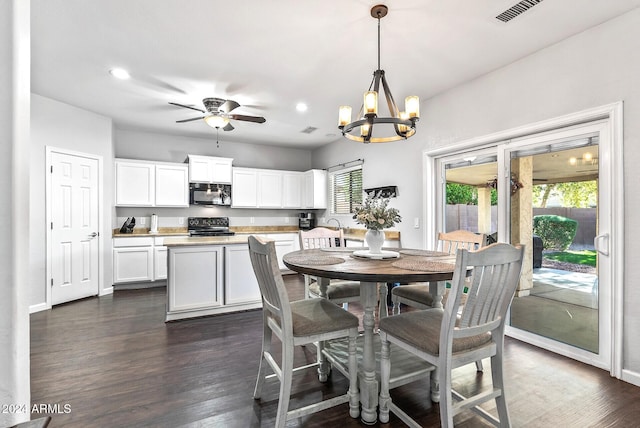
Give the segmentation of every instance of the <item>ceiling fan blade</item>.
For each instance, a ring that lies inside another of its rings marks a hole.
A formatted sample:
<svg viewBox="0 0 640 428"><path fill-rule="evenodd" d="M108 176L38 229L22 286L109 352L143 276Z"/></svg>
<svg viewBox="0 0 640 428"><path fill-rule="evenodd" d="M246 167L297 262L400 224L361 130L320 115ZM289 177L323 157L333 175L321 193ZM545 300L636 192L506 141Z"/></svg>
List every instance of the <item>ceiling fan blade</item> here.
<svg viewBox="0 0 640 428"><path fill-rule="evenodd" d="M252 116L233 114L231 114L227 116L231 119L259 123L263 123L267 120L263 117Z"/></svg>
<svg viewBox="0 0 640 428"><path fill-rule="evenodd" d="M183 123L197 120L204 119L204 116L200 116L202 117L198 117L187 119L181 120L177 120L176 123Z"/></svg>
<svg viewBox="0 0 640 428"><path fill-rule="evenodd" d="M237 108L240 107L240 104L232 100L226 100L219 108L219 110L228 113Z"/></svg>
<svg viewBox="0 0 640 428"><path fill-rule="evenodd" d="M231 124L232 123L227 123L227 125L225 125L222 129L225 131L231 131L235 129Z"/></svg>
<svg viewBox="0 0 640 428"><path fill-rule="evenodd" d="M180 107L194 110L198 111L202 113L205 113L205 111L201 109L194 107L181 104L172 102L169 102L170 105L172 105Z"/></svg>

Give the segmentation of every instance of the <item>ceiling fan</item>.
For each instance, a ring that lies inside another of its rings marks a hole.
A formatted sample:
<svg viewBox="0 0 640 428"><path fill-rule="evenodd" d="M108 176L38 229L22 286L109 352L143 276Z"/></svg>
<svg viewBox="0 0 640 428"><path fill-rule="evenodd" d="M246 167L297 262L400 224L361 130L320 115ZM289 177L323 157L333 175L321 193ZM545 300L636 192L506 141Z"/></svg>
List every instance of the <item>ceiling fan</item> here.
<svg viewBox="0 0 640 428"><path fill-rule="evenodd" d="M183 123L203 119L210 126L217 129L222 129L225 131L230 131L234 129L229 120L235 120L259 123L263 123L267 120L263 117L234 114L230 113L241 105L235 101L218 98L206 98L202 100L205 110L195 107L172 102L169 102L169 104L180 107L198 111L205 115L188 119L178 120L175 123Z"/></svg>

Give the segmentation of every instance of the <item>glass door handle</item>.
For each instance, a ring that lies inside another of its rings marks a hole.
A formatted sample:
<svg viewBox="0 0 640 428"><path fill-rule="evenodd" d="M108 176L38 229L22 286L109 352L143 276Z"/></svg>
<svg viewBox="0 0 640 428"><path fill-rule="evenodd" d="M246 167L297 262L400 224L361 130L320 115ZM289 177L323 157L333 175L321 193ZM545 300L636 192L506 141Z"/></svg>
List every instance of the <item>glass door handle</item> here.
<svg viewBox="0 0 640 428"><path fill-rule="evenodd" d="M609 256L609 236L608 232L603 234L599 235L594 238L594 247L597 252L605 256Z"/></svg>

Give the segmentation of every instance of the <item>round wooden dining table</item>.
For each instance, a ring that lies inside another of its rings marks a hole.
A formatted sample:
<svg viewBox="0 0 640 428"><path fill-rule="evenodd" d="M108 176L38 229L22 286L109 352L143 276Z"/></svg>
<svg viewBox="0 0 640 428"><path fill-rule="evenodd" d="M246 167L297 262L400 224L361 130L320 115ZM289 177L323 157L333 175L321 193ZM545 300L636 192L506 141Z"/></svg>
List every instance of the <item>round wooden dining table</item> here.
<svg viewBox="0 0 640 428"><path fill-rule="evenodd" d="M317 277L321 296L325 296L326 290L331 279L360 281L360 301L363 308L363 333L364 339L362 365L359 372L360 382L361 417L364 423L373 424L377 421L378 387L374 343L375 313L378 303L378 285L380 285L380 305L385 307L379 311L381 316L386 316L386 283L403 283L428 282L430 291L434 297L434 307L441 307L445 286L443 281L452 280L455 261L455 255L425 250L397 248L384 248L382 256L371 255L360 247L332 247L326 248L295 251L284 255L283 262L292 271ZM318 358L320 379L326 379L327 363L323 360L321 347Z"/></svg>

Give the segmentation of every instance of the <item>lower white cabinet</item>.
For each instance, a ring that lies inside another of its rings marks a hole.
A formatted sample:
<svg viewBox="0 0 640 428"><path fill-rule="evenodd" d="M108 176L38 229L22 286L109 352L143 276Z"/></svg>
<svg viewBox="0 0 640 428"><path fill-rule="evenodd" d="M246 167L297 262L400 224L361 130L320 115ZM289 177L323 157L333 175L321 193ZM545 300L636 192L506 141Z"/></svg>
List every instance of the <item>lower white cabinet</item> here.
<svg viewBox="0 0 640 428"><path fill-rule="evenodd" d="M132 238L114 238L113 245L113 281L115 284L120 283L148 281L153 281L154 277L153 267L154 265L153 238L149 237Z"/></svg>
<svg viewBox="0 0 640 428"><path fill-rule="evenodd" d="M170 314L187 311L191 312L190 316L197 316L205 314L196 312L200 310L205 310L223 305L223 246L208 246L170 247L168 260L169 266L167 282L168 303L167 320L171 319ZM175 319L184 318L178 315Z"/></svg>
<svg viewBox="0 0 640 428"><path fill-rule="evenodd" d="M164 237L155 237L143 236L141 237L117 237L113 239L113 283L118 284L140 282L147 282L167 279L167 247L163 246Z"/></svg>
<svg viewBox="0 0 640 428"><path fill-rule="evenodd" d="M248 243L225 246L225 305L256 302L261 302L261 294L251 263L249 252Z"/></svg>
<svg viewBox="0 0 640 428"><path fill-rule="evenodd" d="M298 234L296 233L279 233L277 234L267 234L263 235L265 238L274 240L275 242L276 252L279 266L281 270L288 270L283 261L283 256L289 252L296 251L300 249Z"/></svg>

